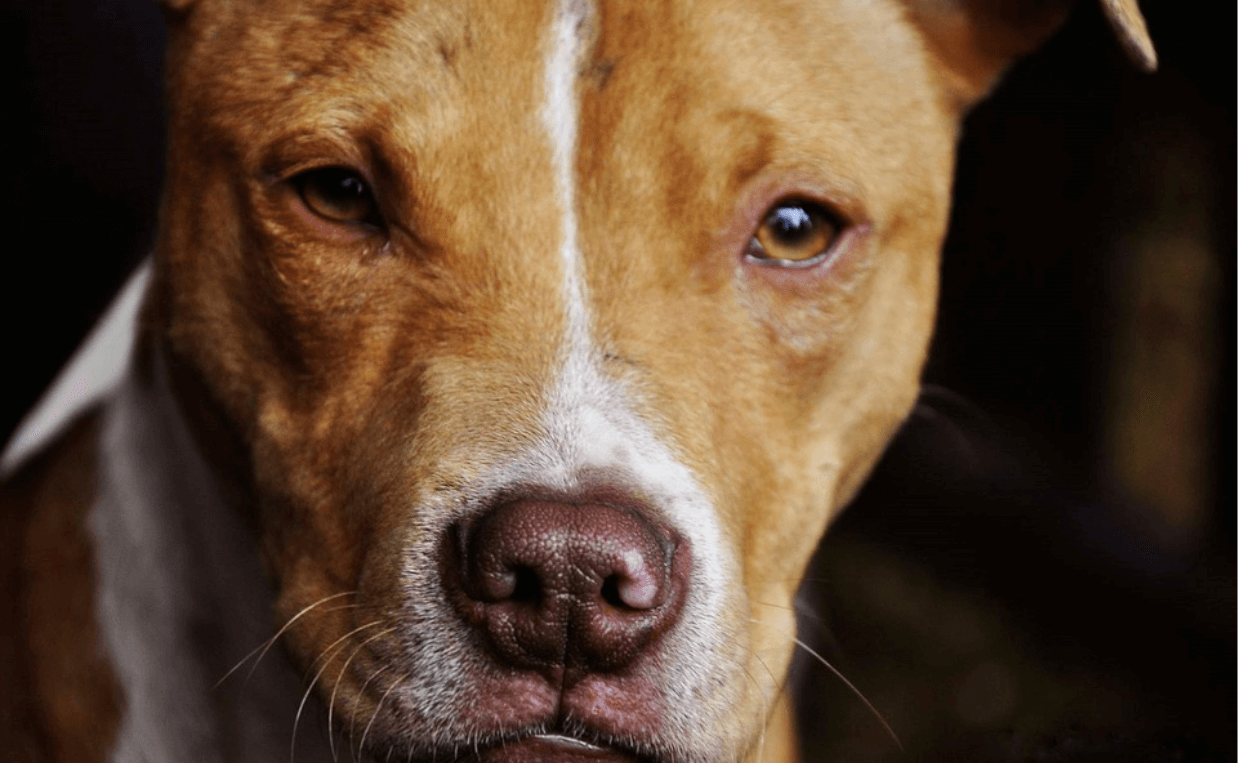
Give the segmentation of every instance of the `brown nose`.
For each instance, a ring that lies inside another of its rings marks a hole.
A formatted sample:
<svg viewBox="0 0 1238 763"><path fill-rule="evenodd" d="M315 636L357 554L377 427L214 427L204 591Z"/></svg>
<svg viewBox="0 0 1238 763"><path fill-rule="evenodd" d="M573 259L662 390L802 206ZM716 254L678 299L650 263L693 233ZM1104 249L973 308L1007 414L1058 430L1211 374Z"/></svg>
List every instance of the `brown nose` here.
<svg viewBox="0 0 1238 763"><path fill-rule="evenodd" d="M640 511L607 505L520 500L495 507L470 528L457 530L455 561L463 595L457 598L466 620L483 633L498 657L512 666L531 668L566 668L595 672L616 670L632 661L675 621L683 605L691 565L688 546L671 533L652 525Z"/></svg>

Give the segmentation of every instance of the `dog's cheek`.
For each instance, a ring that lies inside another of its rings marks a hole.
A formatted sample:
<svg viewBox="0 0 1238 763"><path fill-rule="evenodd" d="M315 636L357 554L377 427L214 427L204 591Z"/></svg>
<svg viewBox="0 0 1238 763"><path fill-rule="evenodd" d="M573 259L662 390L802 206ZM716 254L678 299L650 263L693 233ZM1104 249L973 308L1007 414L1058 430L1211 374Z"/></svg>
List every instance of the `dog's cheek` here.
<svg viewBox="0 0 1238 763"><path fill-rule="evenodd" d="M270 299L249 305L248 315L254 326L263 326L270 335L254 343L281 347L275 354L257 355L249 381L253 419L242 425L250 432L255 492L262 519L267 554L280 580L293 580L305 572L322 579L318 587L353 588L377 511L382 447L398 447L398 431L417 415L415 402L419 399L416 369L407 367L400 375L400 402L393 405L378 392L391 381L390 367L398 353L391 340L394 322L384 307L389 299L380 286L381 274L360 266L319 273L303 263L289 264L291 258L322 262L321 252L271 252L262 247L251 256L282 258L283 276L270 280Z"/></svg>
<svg viewBox="0 0 1238 763"><path fill-rule="evenodd" d="M913 407L919 392L920 377L927 355L936 305L938 258L934 250L918 250L926 253L898 255L875 284L872 301L856 317L859 339L847 343L833 376L831 389L813 425L833 438L835 452L846 456L837 460L838 473L832 501L835 514L850 502ZM897 303L898 309L888 307Z"/></svg>
<svg viewBox="0 0 1238 763"><path fill-rule="evenodd" d="M397 286L371 289L369 311L350 320L328 315L313 324L318 342L331 342L334 347L323 359L321 373L266 406L254 449L265 516L270 520L263 538L282 591L278 612L287 619L323 597L354 590L349 626L304 635L297 652L305 660L361 623L389 615L390 603L401 600L407 554L441 518L424 501L448 473L457 480L470 478L478 460L498 462L511 457L534 438L538 393L528 388L527 377L548 378L551 359L530 360L539 355L527 342L503 341L500 346L513 348L512 357L492 357L490 363L476 363L477 338L490 332L442 325L435 318L438 301L414 299L413 278L396 262L395 271L382 276ZM489 436L478 442L477 421L490 421ZM486 321L486 309L469 309L471 319Z"/></svg>
<svg viewBox="0 0 1238 763"><path fill-rule="evenodd" d="M410 449L402 427L416 425L421 402L418 384L409 383L403 405L391 405L384 416L366 416L346 424L338 423L320 437L306 437L298 445L257 449L255 457L263 476L260 492L262 507L262 547L277 586L276 621L290 622L301 612L313 606L313 616L298 618L288 632L290 648L300 666L308 669L326 648L356 628L381 618L382 601L395 601L402 547L410 512L409 465L399 458ZM337 663L332 676L341 671Z"/></svg>
<svg viewBox="0 0 1238 763"><path fill-rule="evenodd" d="M875 463L915 400L932 320L932 306L936 288L937 257L911 254L926 249L907 246L908 242L897 236L887 248L855 251L839 271L825 276L821 294L811 298L788 294L758 274L739 284L738 300L763 338L751 351L759 353L769 375L760 397L765 408L762 447L771 454L769 474L749 476L766 485L767 494L747 498L751 511L745 530L757 566L750 575L755 598L789 602L818 539ZM777 506L783 521L774 524L762 521L769 506Z"/></svg>

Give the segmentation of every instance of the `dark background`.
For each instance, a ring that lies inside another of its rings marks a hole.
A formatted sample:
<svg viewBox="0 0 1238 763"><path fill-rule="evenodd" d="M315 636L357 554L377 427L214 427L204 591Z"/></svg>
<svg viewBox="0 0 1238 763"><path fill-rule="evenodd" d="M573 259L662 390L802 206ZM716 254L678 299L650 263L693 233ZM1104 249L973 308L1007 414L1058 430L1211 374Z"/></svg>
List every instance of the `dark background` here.
<svg viewBox="0 0 1238 763"><path fill-rule="evenodd" d="M1093 3L1084 1L1058 37L1011 71L994 95L969 117L961 145L953 225L945 249L941 311L922 402L865 491L831 533L802 592L804 637L860 685L903 737L912 759L1077 760L1234 760L1235 701L1234 300L1235 268L1235 9L1227 3L1184 3L1143 2L1162 65L1157 75L1142 75L1126 62ZM6 325L8 390L0 407L0 436L8 437L151 244L161 172L161 18L153 0L6 2L0 9L9 132L5 215L9 236L0 288L0 325ZM806 657L797 674L809 759L886 760L895 749L866 710L829 674Z"/></svg>

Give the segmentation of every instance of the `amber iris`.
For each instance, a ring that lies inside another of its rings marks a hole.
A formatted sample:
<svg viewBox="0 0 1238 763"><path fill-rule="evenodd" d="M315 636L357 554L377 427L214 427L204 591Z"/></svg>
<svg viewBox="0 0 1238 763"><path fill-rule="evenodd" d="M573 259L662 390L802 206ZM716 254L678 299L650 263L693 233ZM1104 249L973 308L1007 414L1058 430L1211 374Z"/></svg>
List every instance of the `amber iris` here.
<svg viewBox="0 0 1238 763"><path fill-rule="evenodd" d="M792 201L778 204L766 214L750 242L747 254L755 259L791 266L805 266L824 259L842 229L836 217L818 205L810 202Z"/></svg>

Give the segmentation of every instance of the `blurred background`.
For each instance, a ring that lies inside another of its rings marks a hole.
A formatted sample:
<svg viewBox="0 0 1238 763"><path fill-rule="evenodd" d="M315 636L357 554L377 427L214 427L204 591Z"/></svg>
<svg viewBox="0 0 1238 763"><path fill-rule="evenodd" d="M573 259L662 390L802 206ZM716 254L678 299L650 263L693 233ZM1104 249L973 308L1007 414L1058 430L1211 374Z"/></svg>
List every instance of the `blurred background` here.
<svg viewBox="0 0 1238 763"><path fill-rule="evenodd" d="M1235 759L1235 313L1235 9L1233 3L1142 2L1162 64L1157 75L1143 75L1127 64L1094 2L1084 0L1060 35L1016 68L964 126L952 230L945 247L941 311L922 401L859 499L845 512L815 559L800 596L802 639L858 685L903 740L902 755L867 707L805 650L795 671L807 760L1222 761ZM9 239L0 286L0 321L10 347L0 433L6 440L150 245L162 167L161 20L153 0L5 0L1 6L10 182L4 207Z"/></svg>

